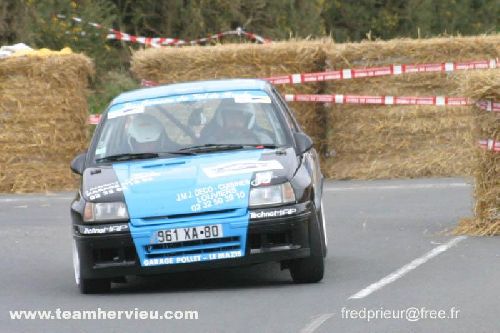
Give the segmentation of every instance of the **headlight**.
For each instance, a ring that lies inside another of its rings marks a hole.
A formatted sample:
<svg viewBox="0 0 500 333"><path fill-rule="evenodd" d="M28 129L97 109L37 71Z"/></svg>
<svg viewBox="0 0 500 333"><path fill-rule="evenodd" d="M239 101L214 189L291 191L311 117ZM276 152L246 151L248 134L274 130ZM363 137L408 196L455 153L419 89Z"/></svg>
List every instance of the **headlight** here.
<svg viewBox="0 0 500 333"><path fill-rule="evenodd" d="M128 220L129 217L125 203L121 202L97 203L92 203L88 202L85 204L84 215L84 222L98 222L119 221Z"/></svg>
<svg viewBox="0 0 500 333"><path fill-rule="evenodd" d="M250 192L249 206L251 207L268 205L272 205L290 203L295 202L295 195L291 184L288 182L283 184L277 185L257 187L251 189Z"/></svg>

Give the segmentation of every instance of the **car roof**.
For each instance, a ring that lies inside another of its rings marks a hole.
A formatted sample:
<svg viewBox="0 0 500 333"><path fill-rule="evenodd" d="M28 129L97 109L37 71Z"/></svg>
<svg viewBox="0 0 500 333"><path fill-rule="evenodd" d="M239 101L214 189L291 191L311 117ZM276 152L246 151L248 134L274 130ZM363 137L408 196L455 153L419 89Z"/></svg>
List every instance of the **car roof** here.
<svg viewBox="0 0 500 333"><path fill-rule="evenodd" d="M173 84L134 90L120 94L111 103L111 105L120 104L140 100L180 95L213 92L217 92L241 90L268 90L269 84L267 81L256 79L227 79L224 80L197 81Z"/></svg>

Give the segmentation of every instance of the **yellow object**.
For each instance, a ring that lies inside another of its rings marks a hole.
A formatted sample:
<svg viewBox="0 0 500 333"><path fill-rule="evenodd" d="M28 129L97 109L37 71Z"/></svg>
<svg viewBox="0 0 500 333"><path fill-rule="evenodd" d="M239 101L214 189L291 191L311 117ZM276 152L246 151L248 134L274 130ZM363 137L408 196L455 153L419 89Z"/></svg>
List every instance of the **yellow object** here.
<svg viewBox="0 0 500 333"><path fill-rule="evenodd" d="M52 50L45 48L34 50L20 51L13 54L9 57L29 56L33 56L44 57L56 55L66 55L73 54L71 48L67 47L64 48L58 51L56 50Z"/></svg>

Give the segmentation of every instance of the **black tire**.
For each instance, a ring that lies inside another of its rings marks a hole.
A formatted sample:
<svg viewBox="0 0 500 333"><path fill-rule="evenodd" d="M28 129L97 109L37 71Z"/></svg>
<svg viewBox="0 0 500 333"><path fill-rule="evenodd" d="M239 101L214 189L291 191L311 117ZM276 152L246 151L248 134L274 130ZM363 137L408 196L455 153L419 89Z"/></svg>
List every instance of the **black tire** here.
<svg viewBox="0 0 500 333"><path fill-rule="evenodd" d="M84 294L97 294L106 293L110 291L111 287L111 281L107 279L80 279L79 288L81 293Z"/></svg>
<svg viewBox="0 0 500 333"><path fill-rule="evenodd" d="M324 245L324 239L321 232L320 220L315 213L310 221L309 233L311 254L308 258L295 259L291 261L289 266L292 279L296 283L315 283L321 281L324 275L324 255L323 251Z"/></svg>
<svg viewBox="0 0 500 333"><path fill-rule="evenodd" d="M290 271L292 279L296 283L316 283L322 280L324 275L324 260L323 256L312 256L307 258L293 260L290 264Z"/></svg>

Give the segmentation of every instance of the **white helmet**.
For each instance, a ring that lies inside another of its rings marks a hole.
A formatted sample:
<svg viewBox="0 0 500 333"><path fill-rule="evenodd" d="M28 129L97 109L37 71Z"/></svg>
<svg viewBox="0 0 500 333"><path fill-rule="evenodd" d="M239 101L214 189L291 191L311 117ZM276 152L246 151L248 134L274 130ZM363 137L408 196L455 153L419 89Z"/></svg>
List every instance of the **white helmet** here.
<svg viewBox="0 0 500 333"><path fill-rule="evenodd" d="M147 114L142 113L134 115L129 125L128 132L131 138L133 138L136 142L141 143L145 143L154 142L159 140L164 129L163 127L155 117Z"/></svg>

